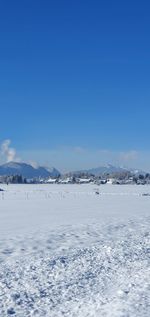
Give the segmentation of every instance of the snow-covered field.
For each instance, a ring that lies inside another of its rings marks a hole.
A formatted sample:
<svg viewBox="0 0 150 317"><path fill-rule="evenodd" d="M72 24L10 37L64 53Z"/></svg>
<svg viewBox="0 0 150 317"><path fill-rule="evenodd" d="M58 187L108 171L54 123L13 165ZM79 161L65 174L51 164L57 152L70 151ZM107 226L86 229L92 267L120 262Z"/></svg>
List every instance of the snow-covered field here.
<svg viewBox="0 0 150 317"><path fill-rule="evenodd" d="M85 185L0 185L5 191L0 193L0 317L12 316L23 317L37 316L56 317L99 317L104 316L119 317L150 316L150 235L149 231L150 221L150 196L143 196L150 192L150 186L129 186L107 185L103 186Z"/></svg>

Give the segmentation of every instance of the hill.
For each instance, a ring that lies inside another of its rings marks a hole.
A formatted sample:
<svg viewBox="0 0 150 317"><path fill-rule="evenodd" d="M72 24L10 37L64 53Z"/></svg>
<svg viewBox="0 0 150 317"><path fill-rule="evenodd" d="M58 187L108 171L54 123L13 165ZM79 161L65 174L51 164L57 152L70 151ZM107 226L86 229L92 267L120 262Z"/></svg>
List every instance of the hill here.
<svg viewBox="0 0 150 317"><path fill-rule="evenodd" d="M49 177L55 177L60 175L60 173L57 169L53 168L49 169L46 168L41 166L37 168L34 167L29 164L25 163L15 162L10 162L0 166L0 174L1 176L5 175L9 176L10 175L21 175L26 178L30 178Z"/></svg>

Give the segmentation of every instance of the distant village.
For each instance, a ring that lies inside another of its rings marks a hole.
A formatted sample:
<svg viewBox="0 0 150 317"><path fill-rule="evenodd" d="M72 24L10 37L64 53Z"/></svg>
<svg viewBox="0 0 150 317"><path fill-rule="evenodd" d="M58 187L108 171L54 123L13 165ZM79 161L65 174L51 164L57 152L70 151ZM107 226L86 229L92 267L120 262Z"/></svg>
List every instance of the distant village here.
<svg viewBox="0 0 150 317"><path fill-rule="evenodd" d="M124 171L126 172L108 173L104 173L98 176L96 176L92 174L80 172L81 173L70 173L63 175L59 175L56 177L51 177L25 178L21 176L23 175L4 175L0 176L0 183L7 184L61 184L87 184L92 183L98 185L112 184L115 185L129 185L127 184L136 185L141 185L150 184L150 175L149 173L141 174L134 174L128 171Z"/></svg>

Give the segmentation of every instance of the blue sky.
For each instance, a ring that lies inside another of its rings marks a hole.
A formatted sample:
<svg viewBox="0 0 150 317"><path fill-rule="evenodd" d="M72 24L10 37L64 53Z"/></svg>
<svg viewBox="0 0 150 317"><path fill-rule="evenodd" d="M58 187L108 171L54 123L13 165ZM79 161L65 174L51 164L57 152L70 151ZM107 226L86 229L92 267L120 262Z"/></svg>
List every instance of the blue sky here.
<svg viewBox="0 0 150 317"><path fill-rule="evenodd" d="M104 163L112 162L117 164L136 165L150 169L150 163L146 162L149 151L149 143L150 127L149 123L150 109L150 23L149 15L150 9L149 1L87 1L79 0L73 1L67 0L43 1L17 1L3 1L0 5L0 107L1 111L0 142L10 139L19 156L24 160L35 160L42 164L55 165L62 169L73 169L86 166L92 167Z"/></svg>

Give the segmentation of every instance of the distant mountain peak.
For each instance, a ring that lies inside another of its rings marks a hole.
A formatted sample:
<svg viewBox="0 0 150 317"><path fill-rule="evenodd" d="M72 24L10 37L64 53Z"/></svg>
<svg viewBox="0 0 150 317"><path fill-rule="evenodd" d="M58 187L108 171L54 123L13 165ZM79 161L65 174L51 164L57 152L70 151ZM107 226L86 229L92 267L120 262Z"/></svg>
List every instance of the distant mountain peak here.
<svg viewBox="0 0 150 317"><path fill-rule="evenodd" d="M53 168L48 169L44 167L40 166L38 167L34 167L31 165L27 163L23 162L9 162L0 166L0 175L14 175L19 174L26 178L30 178L49 177L55 177L60 175L60 173L57 169Z"/></svg>
<svg viewBox="0 0 150 317"><path fill-rule="evenodd" d="M113 173L126 172L128 171L133 173L136 174L141 172L141 173L143 172L132 168L133 169L122 166L115 166L111 164L105 164L107 165L100 166L96 168L92 168L87 170L81 170L74 173L78 173L76 174L81 173L83 173L92 174L96 176L97 176L104 174L108 174L106 173L110 174Z"/></svg>

